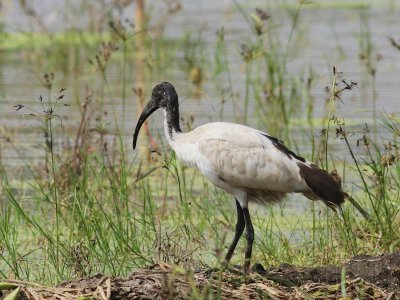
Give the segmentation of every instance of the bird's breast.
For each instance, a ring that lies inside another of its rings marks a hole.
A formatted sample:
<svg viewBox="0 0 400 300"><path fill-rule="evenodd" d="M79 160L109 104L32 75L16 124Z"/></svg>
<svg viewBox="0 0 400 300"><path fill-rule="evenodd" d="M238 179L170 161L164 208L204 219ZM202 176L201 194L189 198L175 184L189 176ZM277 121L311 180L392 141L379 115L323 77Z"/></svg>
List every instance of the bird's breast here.
<svg viewBox="0 0 400 300"><path fill-rule="evenodd" d="M198 168L199 164L201 163L200 158L201 158L198 152L198 149L196 143L186 142L173 141L170 143L175 153L177 158L185 165L190 167L194 167Z"/></svg>

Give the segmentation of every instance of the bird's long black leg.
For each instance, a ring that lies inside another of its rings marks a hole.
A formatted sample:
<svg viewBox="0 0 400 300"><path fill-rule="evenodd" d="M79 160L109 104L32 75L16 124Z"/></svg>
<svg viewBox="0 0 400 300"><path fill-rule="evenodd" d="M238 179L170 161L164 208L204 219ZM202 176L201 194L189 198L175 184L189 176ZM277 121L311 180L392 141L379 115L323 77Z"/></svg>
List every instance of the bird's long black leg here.
<svg viewBox="0 0 400 300"><path fill-rule="evenodd" d="M245 226L245 220L242 207L241 206L238 200L236 198L237 214L237 221L236 225L234 238L231 244L225 257L225 263L228 264L233 254L239 240L244 230Z"/></svg>
<svg viewBox="0 0 400 300"><path fill-rule="evenodd" d="M251 255L252 253L252 249L254 238L254 231L250 216L249 211L247 207L246 207L242 209L243 211L244 218L246 229L246 235L247 245L245 255L244 272L246 273L249 271Z"/></svg>

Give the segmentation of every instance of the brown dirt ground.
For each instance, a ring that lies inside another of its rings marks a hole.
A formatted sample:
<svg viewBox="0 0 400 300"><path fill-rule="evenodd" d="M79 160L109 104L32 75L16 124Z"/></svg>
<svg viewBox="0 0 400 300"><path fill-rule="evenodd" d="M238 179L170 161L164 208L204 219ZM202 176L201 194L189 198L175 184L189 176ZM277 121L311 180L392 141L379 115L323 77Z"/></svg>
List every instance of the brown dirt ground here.
<svg viewBox="0 0 400 300"><path fill-rule="evenodd" d="M309 267L305 268L285 264L265 270L260 264L253 265L253 271L248 277L233 271L222 272L205 270L195 272L190 275L178 267L174 268L166 264L160 263L141 270L136 271L126 278L111 278L100 274L91 277L65 282L55 287L47 287L32 283L13 280L7 281L21 287L19 299L58 299L62 300L73 299L180 299L194 298L253 299L400 299L400 252L389 254L385 254L375 257L365 255L354 257L342 265L346 268L346 298L341 294L341 274L342 266Z"/></svg>

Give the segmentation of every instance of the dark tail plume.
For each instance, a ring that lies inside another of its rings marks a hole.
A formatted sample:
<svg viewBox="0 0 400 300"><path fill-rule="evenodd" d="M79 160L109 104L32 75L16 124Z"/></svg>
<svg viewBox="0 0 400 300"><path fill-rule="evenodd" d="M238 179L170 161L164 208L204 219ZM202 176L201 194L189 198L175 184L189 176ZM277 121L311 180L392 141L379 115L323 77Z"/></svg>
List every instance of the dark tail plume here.
<svg viewBox="0 0 400 300"><path fill-rule="evenodd" d="M333 177L329 173L324 170L320 169L317 165L312 164L309 166L303 163L298 162L298 165L300 169L300 175L305 181L309 188L329 207L333 209L340 205L344 202L344 194L341 188L340 183L336 182Z"/></svg>

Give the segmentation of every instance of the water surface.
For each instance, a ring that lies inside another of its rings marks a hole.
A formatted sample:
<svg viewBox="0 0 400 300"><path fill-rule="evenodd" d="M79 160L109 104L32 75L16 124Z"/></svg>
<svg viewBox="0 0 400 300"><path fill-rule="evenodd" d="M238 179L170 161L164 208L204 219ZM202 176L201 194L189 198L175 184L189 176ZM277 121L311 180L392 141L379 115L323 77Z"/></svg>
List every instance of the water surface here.
<svg viewBox="0 0 400 300"><path fill-rule="evenodd" d="M378 110L398 115L400 111L398 100L399 89L400 51L391 46L388 37L398 38L399 18L399 6L389 1L380 6L375 3L366 9L349 9L331 6L306 6L301 12L289 49L288 71L293 79L306 80L312 68L315 79L311 92L315 102L313 117L318 120L324 116L327 96L324 87L331 84L331 71L334 64L343 73L346 79L358 82L360 86L347 94L338 112L352 125L361 128L364 123L374 124L373 118ZM237 95L237 104L229 101L224 104L222 119L226 121L242 121L243 103L245 92L245 65L240 54L240 46L254 40L249 25L235 5L229 1L183 1L181 10L167 20L164 36L173 41L179 41L189 32L194 41L201 35L203 47L205 79L200 89L189 82L187 74L179 63L171 64L165 74L156 74L146 80L145 97L149 96L153 85L162 80L170 81L175 85L180 96L182 116L186 119L193 115L195 126L211 121L221 121L221 90L229 87L228 73L224 72L216 78L212 76L215 52L216 32L223 27L225 31L229 69L234 91ZM50 69L44 62L36 62L29 57L30 53L22 49L17 51L0 51L0 101L1 161L8 169L22 166L26 163L21 157L34 164L43 162L43 139L40 120L23 114L24 110L15 113L14 105L20 104L41 110L38 96L48 93L37 78ZM86 61L94 56L95 52L82 55L78 74L62 69L51 69L56 75L54 92L62 87L68 88L64 101L71 106L66 107L60 106L57 112L63 119L63 128L57 130L71 135L71 140L56 137L56 143L60 148L72 143L73 133L79 124L80 114L79 105L76 100L78 94L82 100L86 86L92 86L96 94L105 93L105 110L110 113L105 117L110 140L116 131L115 121L111 112L115 110L119 124L126 134L125 145L130 150L131 136L138 113L137 99L132 90L135 83L135 66L130 62L126 67L127 72L126 107L122 106L122 67L120 62L115 62L108 67L107 74L110 91L101 91L101 77L94 74L93 67ZM47 0L40 3L34 3L34 8L43 18L44 23L51 32L58 32L78 28L84 29L88 25L83 13L69 16L63 10L77 10L79 3L73 1L66 7L63 0L51 1ZM269 23L280 37L284 52L293 21L288 10L281 5L272 5L260 0L243 4L244 11L249 14L257 7L265 8L271 16ZM15 0L3 15L6 32L32 31L37 32L41 30L33 21L25 16ZM365 33L369 33L376 67L376 82L375 101L372 92L371 77L360 57L360 41ZM149 9L154 25L166 10L156 1L150 1ZM299 130L294 138L305 156L309 150L309 137L304 138L304 130ZM153 130L161 130L163 114L157 113L151 122ZM306 117L306 104L300 102L295 116L301 121ZM133 6L121 12L121 18L133 16ZM250 116L254 116L255 103L250 93ZM174 52L178 62L184 58L184 49ZM251 117L246 121L250 125L260 127L260 122ZM316 121L314 134L316 138L321 124ZM345 157L348 152L339 149L338 156ZM121 125L123 113L126 122ZM384 129L380 128L380 134L385 135ZM266 127L260 129L268 132Z"/></svg>

